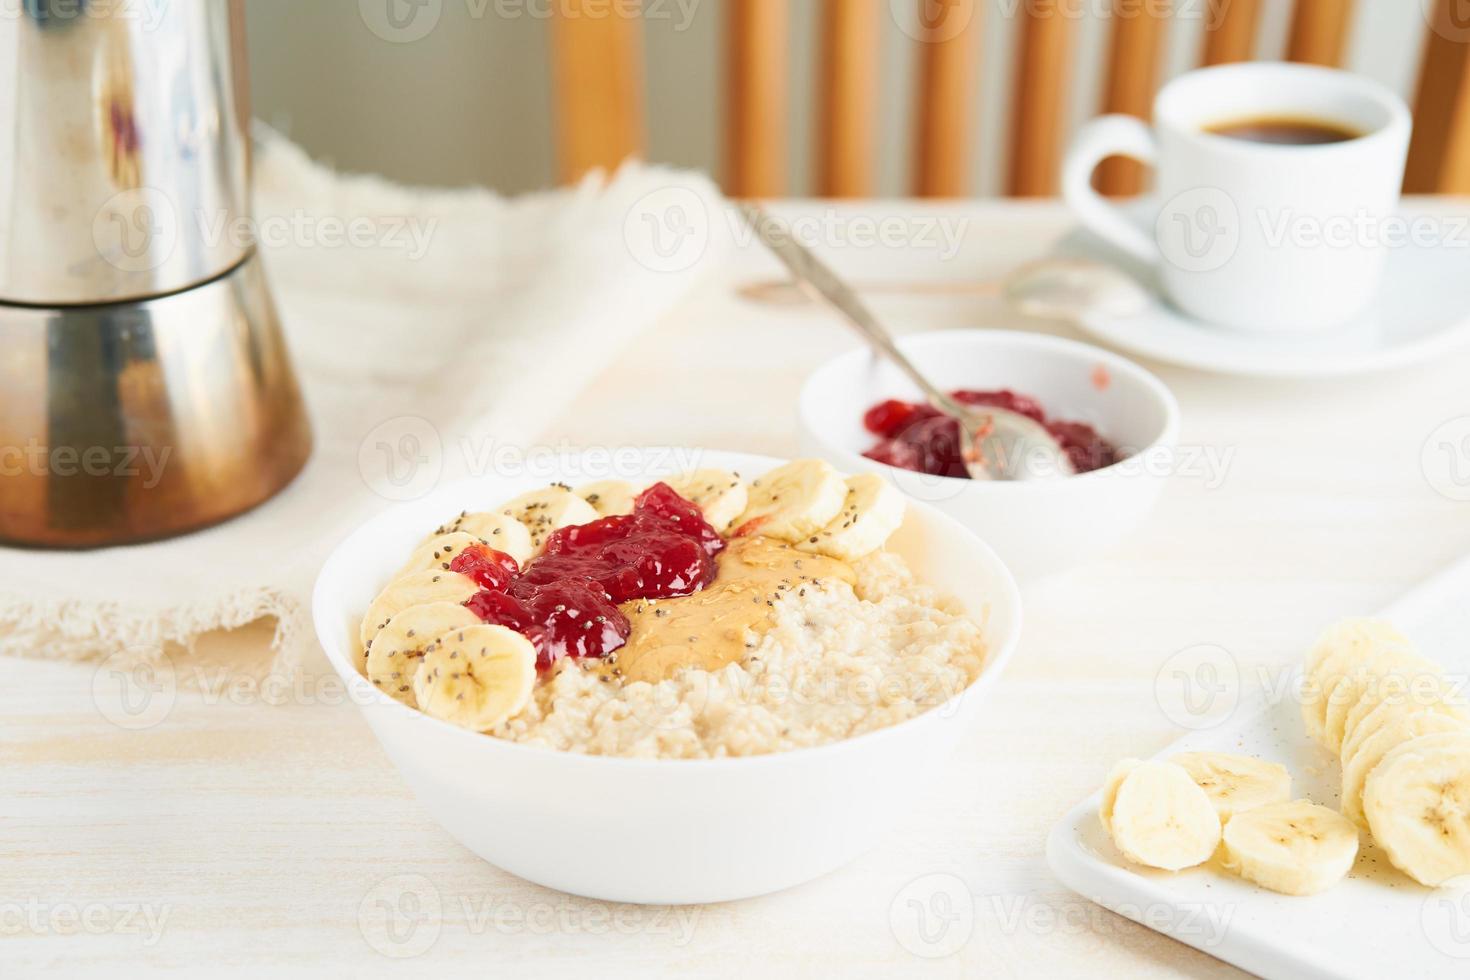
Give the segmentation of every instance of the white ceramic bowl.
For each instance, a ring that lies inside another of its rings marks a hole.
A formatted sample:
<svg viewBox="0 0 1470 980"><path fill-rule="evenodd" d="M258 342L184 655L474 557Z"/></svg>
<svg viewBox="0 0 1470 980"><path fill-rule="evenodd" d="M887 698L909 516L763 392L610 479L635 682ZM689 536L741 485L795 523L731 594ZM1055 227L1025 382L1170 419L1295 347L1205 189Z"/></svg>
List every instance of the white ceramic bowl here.
<svg viewBox="0 0 1470 980"><path fill-rule="evenodd" d="M951 753L1014 650L1020 627L1020 599L1011 575L992 550L947 516L923 505L912 506L890 544L922 579L959 598L984 627L991 656L983 676L950 701L904 723L834 744L771 755L719 760L637 760L585 756L510 743L449 725L393 701L356 673L353 637L369 602L427 530L463 509L482 509L547 481L545 477L482 477L448 486L421 500L396 506L360 527L332 552L313 591L313 616L320 642L386 751L420 801L447 831L477 855L512 873L545 886L602 900L665 904L734 900L793 886L836 868L870 847L918 794L936 765ZM765 457L703 450L696 463L754 476L782 462ZM695 450L681 450L648 457L696 462ZM562 477L574 481L593 470L577 467ZM653 465L646 475L666 475L672 467Z"/></svg>
<svg viewBox="0 0 1470 980"><path fill-rule="evenodd" d="M1046 335L994 330L950 330L906 337L898 345L934 383L944 388L1008 389L1037 398L1050 418L1087 422L1132 458L1108 468L1061 479L1041 481L989 482L920 474L872 461L860 455L878 441L861 423L866 409L886 398L921 400L917 389L899 371L864 348L835 357L807 378L799 403L803 454L824 457L845 472L882 472L910 496L941 509L981 536L1023 582L1066 569L1113 546L1141 523L1153 507L1173 464L1179 421L1178 404L1163 383L1138 365L1098 347Z"/></svg>

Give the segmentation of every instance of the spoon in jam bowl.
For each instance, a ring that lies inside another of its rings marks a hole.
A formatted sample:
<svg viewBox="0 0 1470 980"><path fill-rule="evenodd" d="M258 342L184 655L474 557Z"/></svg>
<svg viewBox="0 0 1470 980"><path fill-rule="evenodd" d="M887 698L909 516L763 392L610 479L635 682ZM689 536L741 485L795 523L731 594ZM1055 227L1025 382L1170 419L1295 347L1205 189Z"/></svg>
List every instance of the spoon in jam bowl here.
<svg viewBox="0 0 1470 980"><path fill-rule="evenodd" d="M789 229L755 205L741 204L742 215L758 237L786 266L797 286L836 309L866 339L876 352L890 360L918 387L932 408L955 419L963 434L963 458L970 477L979 480L1012 480L1060 478L1075 473L1071 460L1056 438L1042 424L1027 416L995 406L966 406L929 381L896 345L891 336L851 288L796 240Z"/></svg>

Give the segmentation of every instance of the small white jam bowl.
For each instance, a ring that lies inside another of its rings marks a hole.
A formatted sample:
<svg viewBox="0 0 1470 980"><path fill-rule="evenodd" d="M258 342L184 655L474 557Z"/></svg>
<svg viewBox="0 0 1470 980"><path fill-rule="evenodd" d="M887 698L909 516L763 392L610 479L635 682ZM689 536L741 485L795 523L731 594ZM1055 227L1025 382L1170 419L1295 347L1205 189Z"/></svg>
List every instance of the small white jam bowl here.
<svg viewBox="0 0 1470 980"><path fill-rule="evenodd" d="M457 728L394 702L357 673L355 635L367 605L426 532L461 510L484 509L549 481L544 477L485 476L447 486L418 501L395 506L361 526L335 549L320 572L313 595L313 619L320 643L394 765L434 819L471 851L498 867L541 885L605 901L662 904L730 901L791 887L837 868L873 846L915 799L970 726L1017 644L1021 604L1014 579L993 551L955 521L925 504L912 504L888 547L903 556L920 579L959 599L984 628L990 659L981 677L949 701L901 724L824 746L761 756L707 760L644 760L589 756L517 744ZM734 470L749 479L783 462L766 457L697 450L646 450L647 458ZM577 465L549 478L575 483L599 468ZM667 475L677 466L655 464L640 475Z"/></svg>
<svg viewBox="0 0 1470 980"><path fill-rule="evenodd" d="M873 461L860 455L879 441L862 426L865 411L887 398L922 401L917 388L894 367L863 348L833 358L809 376L801 392L799 412L803 454L824 457L844 472L881 472L913 498L932 504L978 534L1023 582L1034 581L1080 563L1111 548L1142 523L1155 504L1174 463L1179 421L1178 403L1160 379L1127 359L1090 345L1042 334L992 330L949 330L903 337L897 344L934 383L944 389L1007 389L1036 398L1050 419L1086 422L1131 457L1112 467L1056 480L984 481L921 474Z"/></svg>

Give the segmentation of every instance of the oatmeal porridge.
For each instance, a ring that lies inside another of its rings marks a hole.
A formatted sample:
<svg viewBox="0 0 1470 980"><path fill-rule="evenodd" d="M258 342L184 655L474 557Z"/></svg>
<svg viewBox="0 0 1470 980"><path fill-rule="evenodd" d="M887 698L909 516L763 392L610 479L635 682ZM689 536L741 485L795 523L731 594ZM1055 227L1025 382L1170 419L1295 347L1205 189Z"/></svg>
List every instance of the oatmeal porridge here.
<svg viewBox="0 0 1470 980"><path fill-rule="evenodd" d="M829 743L895 724L944 704L979 676L987 656L981 628L953 601L915 580L900 557L882 547L903 520L904 498L875 473L845 479L824 462L800 459L747 483L736 474L704 469L640 489L617 481L535 491L481 514L464 513L434 531L372 604L362 622L362 672L384 692L431 715L506 740L577 753L646 758L707 758L761 754Z"/></svg>

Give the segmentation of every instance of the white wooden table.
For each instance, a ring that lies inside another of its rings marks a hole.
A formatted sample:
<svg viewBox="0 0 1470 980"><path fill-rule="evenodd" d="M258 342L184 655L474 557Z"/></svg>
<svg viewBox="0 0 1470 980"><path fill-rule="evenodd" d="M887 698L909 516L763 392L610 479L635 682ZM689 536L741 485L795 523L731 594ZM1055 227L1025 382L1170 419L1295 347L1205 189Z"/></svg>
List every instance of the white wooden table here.
<svg viewBox="0 0 1470 980"><path fill-rule="evenodd" d="M89 667L14 660L0 667L0 977L64 968L68 975L121 975L156 967L198 976L322 975L475 975L972 976L1218 976L1234 970L1069 894L1046 871L1042 849L1047 829L1123 755L1153 752L1176 734L1154 697L1154 677L1170 653L1200 642L1223 644L1246 668L1294 659L1317 629L1339 615L1369 612L1470 549L1470 507L1431 485L1420 450L1442 423L1470 414L1470 354L1380 378L1307 384L1248 382L1155 366L1184 406L1182 442L1230 454L1223 480L1175 479L1150 525L1109 556L1028 593L1024 642L979 727L921 806L876 850L823 880L767 898L674 913L579 900L524 883L478 860L439 831L409 794L351 705L340 703L323 662L277 706L254 689L180 693L166 719L142 731L123 730L97 710ZM785 454L795 451L794 397L805 372L853 342L843 327L815 309L758 309L733 298L731 286L777 272L770 258L747 250L548 423L548 444L675 443ZM840 246L854 215L905 215L914 234L931 217L962 223L963 240L952 257L929 248L831 247L832 263L850 274L988 278L1044 251L1069 225L1057 204L976 203L923 206L901 203L862 206L795 205L791 212L826 217ZM988 325L1064 329L1025 323L985 299L887 298L876 304L902 330ZM258 629L211 644L224 657L258 651L265 633ZM945 907L938 890L972 897ZM928 942L913 938L923 909Z"/></svg>

